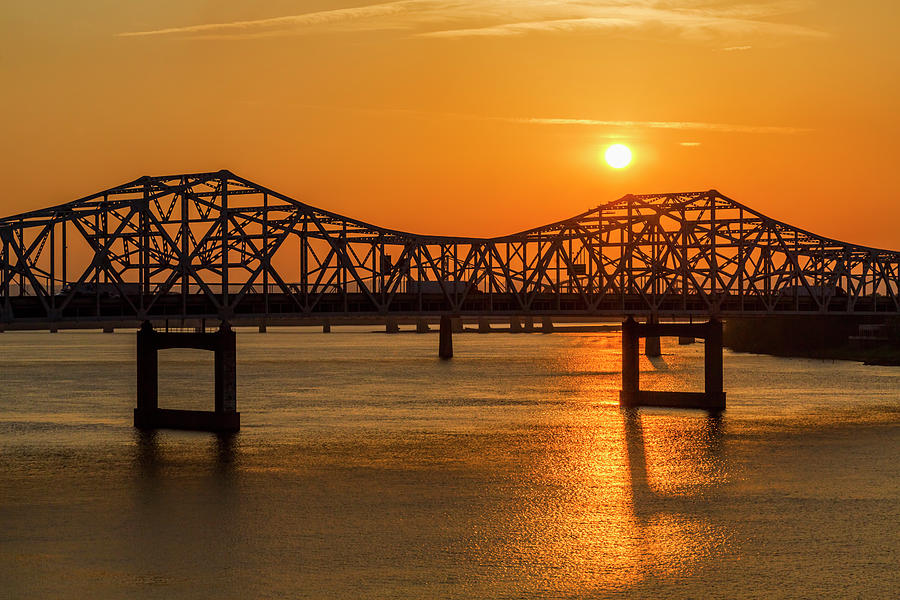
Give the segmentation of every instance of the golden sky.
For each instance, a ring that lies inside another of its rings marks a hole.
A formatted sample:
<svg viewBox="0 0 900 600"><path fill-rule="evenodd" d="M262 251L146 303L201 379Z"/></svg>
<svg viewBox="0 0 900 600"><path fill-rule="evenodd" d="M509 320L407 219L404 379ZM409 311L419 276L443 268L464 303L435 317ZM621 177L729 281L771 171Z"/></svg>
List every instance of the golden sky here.
<svg viewBox="0 0 900 600"><path fill-rule="evenodd" d="M900 193L896 184L900 120L900 3L895 0L800 0L796 1L662 0L401 0L396 2L275 0L163 0L132 2L117 0L5 0L0 10L2 159L3 215L63 202L143 175L226 169L307 202L381 225L423 233L495 236L570 216L625 194L716 189L771 216L826 236L900 250ZM603 149L613 143L626 143L635 155L630 167L614 171L601 160Z"/></svg>

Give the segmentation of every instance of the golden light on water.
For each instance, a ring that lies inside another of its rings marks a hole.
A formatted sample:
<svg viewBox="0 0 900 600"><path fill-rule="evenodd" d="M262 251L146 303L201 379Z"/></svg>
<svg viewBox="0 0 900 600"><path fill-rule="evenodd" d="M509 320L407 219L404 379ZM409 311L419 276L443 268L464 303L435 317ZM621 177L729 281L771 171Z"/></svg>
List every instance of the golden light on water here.
<svg viewBox="0 0 900 600"><path fill-rule="evenodd" d="M622 144L613 144L606 149L604 156L608 165L616 169L621 169L629 165L632 159L632 152L628 147Z"/></svg>
<svg viewBox="0 0 900 600"><path fill-rule="evenodd" d="M551 590L560 597L625 593L655 579L677 578L692 573L706 558L723 555L729 544L728 530L708 509L708 502L718 497L727 480L721 443L722 427L718 419L622 410L603 400L616 394L619 384L619 359L614 336L591 337L559 353L557 368L568 375L561 382L570 403L562 420L555 421L552 408L545 408L539 429L527 438L532 444L542 428L549 428L538 443L544 450L532 456L532 461L515 469L523 476L517 491L518 501L490 520L498 530L479 531L468 550L477 563L497 565L514 556L519 567L510 570L504 583L486 591L496 593L505 585L515 586L525 596ZM695 349L689 359L669 358L673 373L648 363L644 365L648 387L664 387L700 357ZM695 378L687 377L686 387L696 384ZM490 544L490 540L503 539L506 543Z"/></svg>

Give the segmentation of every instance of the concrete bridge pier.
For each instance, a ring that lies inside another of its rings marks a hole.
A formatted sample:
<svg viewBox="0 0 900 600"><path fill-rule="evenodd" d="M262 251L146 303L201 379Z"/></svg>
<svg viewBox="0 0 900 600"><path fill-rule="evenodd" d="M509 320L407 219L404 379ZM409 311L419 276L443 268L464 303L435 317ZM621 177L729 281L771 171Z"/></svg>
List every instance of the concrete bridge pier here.
<svg viewBox="0 0 900 600"><path fill-rule="evenodd" d="M705 393L712 401L720 400L722 410L725 406L723 354L723 325L720 320L713 318L706 325L706 333L704 343L705 365L704 364Z"/></svg>
<svg viewBox="0 0 900 600"><path fill-rule="evenodd" d="M542 327L541 329L542 333L552 333L554 330L553 320L549 317L542 317Z"/></svg>
<svg viewBox="0 0 900 600"><path fill-rule="evenodd" d="M661 356L661 344L659 336L647 336L644 343L645 353L646 357L657 357ZM655 325L659 323L658 314L652 313L646 322L651 325Z"/></svg>
<svg viewBox="0 0 900 600"><path fill-rule="evenodd" d="M694 344L696 340L693 336L679 336L678 339L678 344L681 345L689 345Z"/></svg>
<svg viewBox="0 0 900 600"><path fill-rule="evenodd" d="M723 383L723 363L722 322L714 318L707 323L697 324L669 323L637 323L630 315L622 327L622 388L620 392L620 406L627 407L647 406L677 408L694 408L717 412L725 409L725 395ZM639 360L640 338L663 335L693 337L701 337L705 340L704 377L705 388L703 392L686 392L646 391L640 390L639 379Z"/></svg>
<svg viewBox="0 0 900 600"><path fill-rule="evenodd" d="M426 333L430 332L430 328L428 323L426 319L420 319L422 318L416 320L416 333Z"/></svg>
<svg viewBox="0 0 900 600"><path fill-rule="evenodd" d="M523 328L525 332L530 333L534 332L534 319L531 317L524 317L524 323Z"/></svg>
<svg viewBox="0 0 900 600"><path fill-rule="evenodd" d="M385 333L392 334L399 333L400 329L399 324L395 319L387 319L385 323Z"/></svg>
<svg viewBox="0 0 900 600"><path fill-rule="evenodd" d="M510 317L510 324L509 328L511 333L521 333L523 330L521 320L517 317Z"/></svg>
<svg viewBox="0 0 900 600"><path fill-rule="evenodd" d="M620 405L626 399L636 398L639 394L639 377L640 373L639 366L639 335L637 331L638 324L631 316L622 324L622 388L620 394Z"/></svg>
<svg viewBox="0 0 900 600"><path fill-rule="evenodd" d="M478 319L478 333L491 333L491 327L489 322L487 318L482 317Z"/></svg>
<svg viewBox="0 0 900 600"><path fill-rule="evenodd" d="M453 319L449 316L444 315L440 318L439 341L439 357L442 359L450 359L453 355L452 337L453 329Z"/></svg>
<svg viewBox="0 0 900 600"><path fill-rule="evenodd" d="M267 326L265 323L258 325L258 332L261 333L266 333L267 331Z"/></svg>
<svg viewBox="0 0 900 600"><path fill-rule="evenodd" d="M150 323L145 321L137 335L137 406L134 411L134 426L141 429L169 428L208 431L237 431L240 427L240 414L236 410L236 335L228 324L223 322L217 332L173 333L155 331ZM215 355L214 364L215 389L214 396L214 411L160 409L158 405L158 350L169 348L190 348L213 351Z"/></svg>
<svg viewBox="0 0 900 600"><path fill-rule="evenodd" d="M322 326L322 333L331 333L331 324L325 322Z"/></svg>

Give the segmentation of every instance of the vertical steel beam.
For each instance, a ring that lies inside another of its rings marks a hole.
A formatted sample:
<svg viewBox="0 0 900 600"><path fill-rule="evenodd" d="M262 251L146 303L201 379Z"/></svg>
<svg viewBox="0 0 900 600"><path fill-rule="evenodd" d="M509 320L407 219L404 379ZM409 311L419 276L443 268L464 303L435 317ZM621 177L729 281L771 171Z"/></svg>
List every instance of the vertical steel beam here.
<svg viewBox="0 0 900 600"><path fill-rule="evenodd" d="M189 282L190 254L189 241L191 233L190 226L190 215L187 195L187 191L183 190L181 194L181 244L179 262L179 267L181 270L181 294L182 298L183 314L187 314L187 306L190 281ZM182 180L183 184L187 182Z"/></svg>
<svg viewBox="0 0 900 600"><path fill-rule="evenodd" d="M269 272L271 268L271 253L269 248L268 235L268 193L264 191L263 196L262 240L262 255L259 259L263 261L263 290L264 312L268 317L269 311Z"/></svg>
<svg viewBox="0 0 900 600"><path fill-rule="evenodd" d="M229 262L228 207L228 177L223 175L220 179L220 187L221 206L220 210L221 256L221 282L222 286L221 295L222 299L221 304L223 307L227 307L229 303Z"/></svg>

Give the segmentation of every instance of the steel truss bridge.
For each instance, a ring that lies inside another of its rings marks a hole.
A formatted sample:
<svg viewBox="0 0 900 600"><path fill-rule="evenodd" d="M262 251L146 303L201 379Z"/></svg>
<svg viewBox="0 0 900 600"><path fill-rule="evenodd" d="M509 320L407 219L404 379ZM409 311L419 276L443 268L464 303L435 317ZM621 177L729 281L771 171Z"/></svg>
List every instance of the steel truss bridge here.
<svg viewBox="0 0 900 600"><path fill-rule="evenodd" d="M311 206L226 171L138 179L64 204L0 219L0 327L27 329L202 318L252 323L283 318L316 321L337 317L550 315L555 316L710 316L786 314L900 314L900 253L835 241L772 219L713 190L699 192L627 196L567 219L506 236L483 238L418 235L380 227Z"/></svg>

